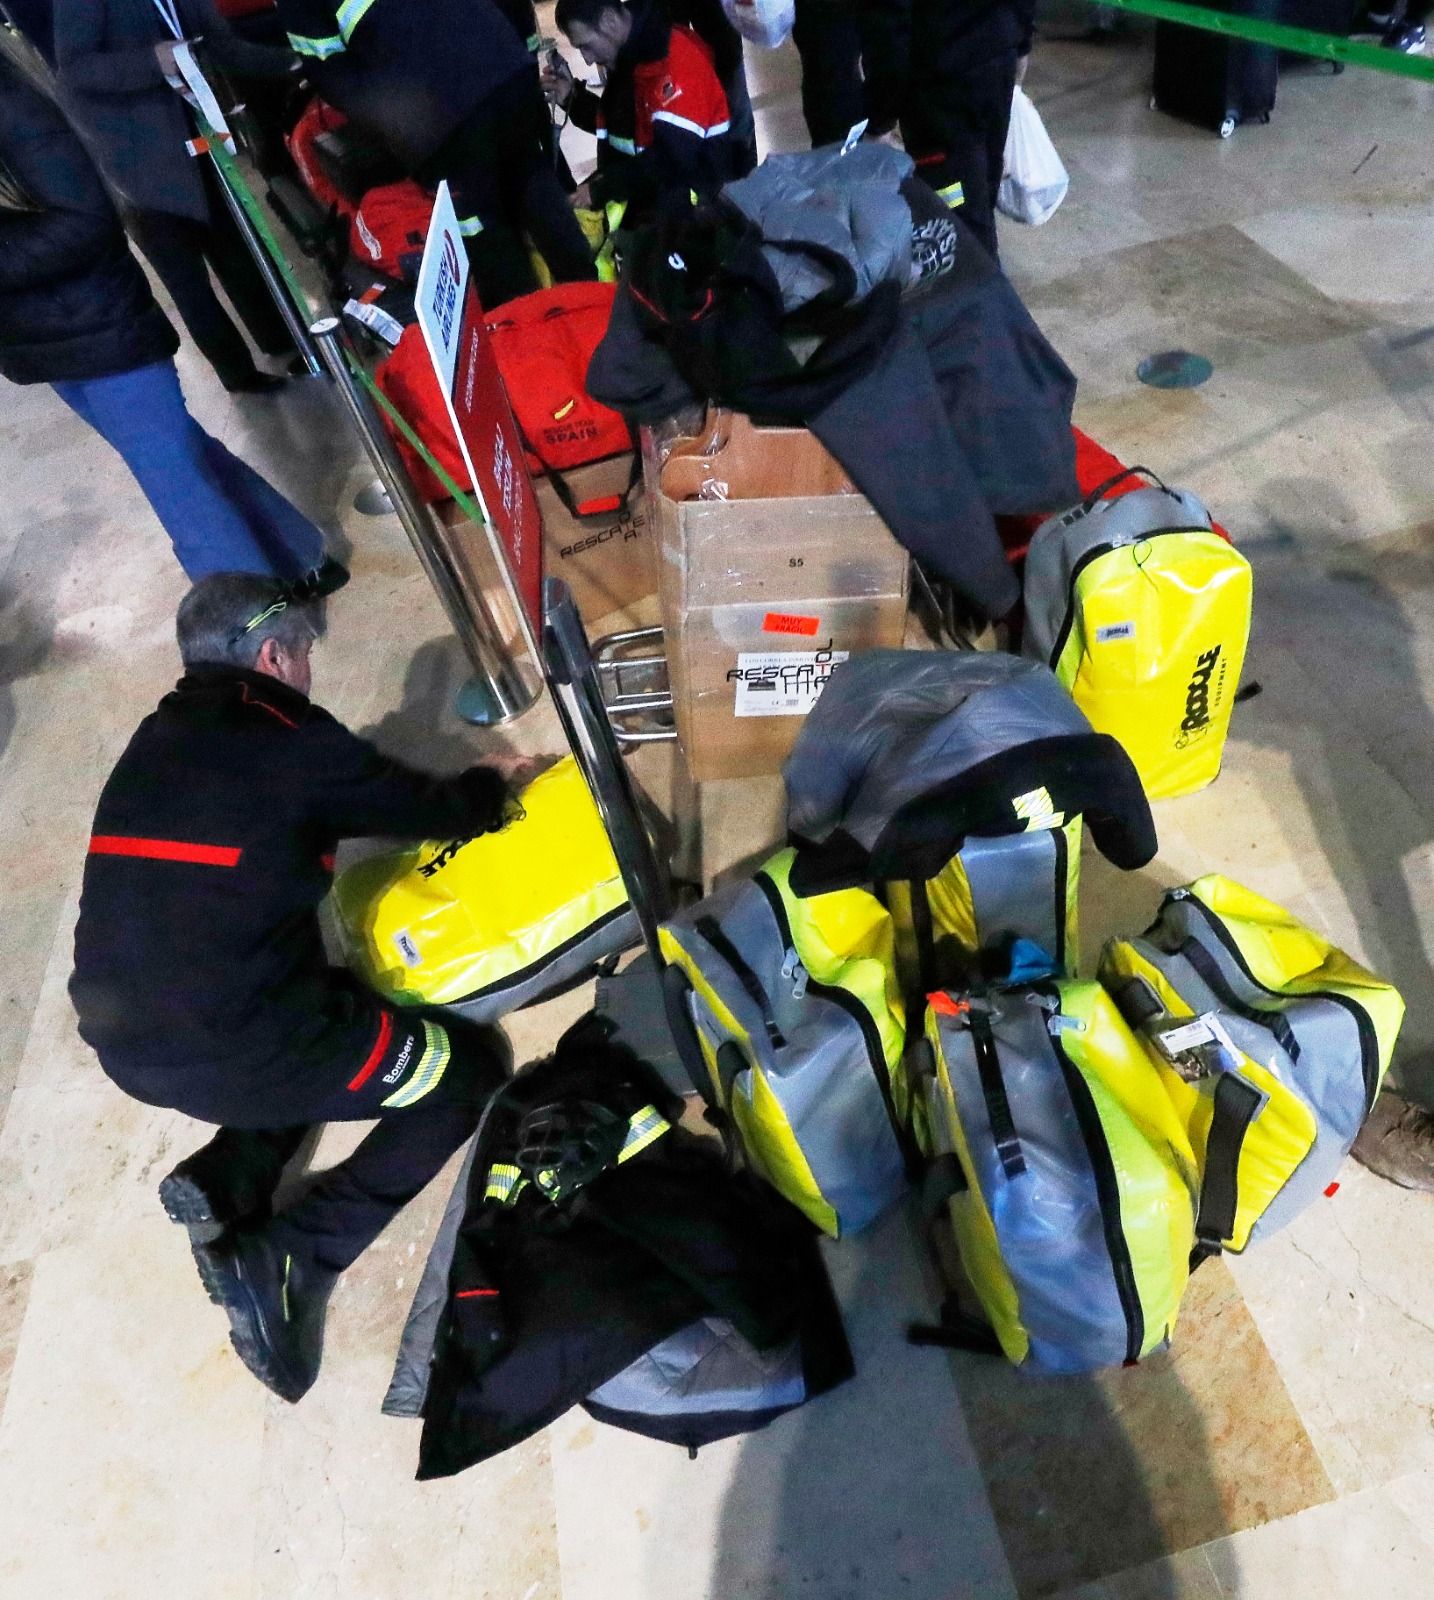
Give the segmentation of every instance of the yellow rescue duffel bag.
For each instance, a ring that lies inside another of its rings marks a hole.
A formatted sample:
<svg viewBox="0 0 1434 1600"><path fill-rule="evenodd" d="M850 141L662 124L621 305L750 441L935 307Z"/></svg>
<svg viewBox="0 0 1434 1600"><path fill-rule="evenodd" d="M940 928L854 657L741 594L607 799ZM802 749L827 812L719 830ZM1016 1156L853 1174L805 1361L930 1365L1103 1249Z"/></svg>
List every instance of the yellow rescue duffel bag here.
<svg viewBox="0 0 1434 1600"><path fill-rule="evenodd" d="M1330 1185L1374 1103L1389 1065L1405 1009L1399 993L1281 907L1218 874L1167 893L1153 926L1138 938L1113 940L1103 952L1098 975L1145 1046L1190 1137L1201 1175L1197 1244L1201 1254L1241 1250L1287 1223Z"/></svg>
<svg viewBox="0 0 1434 1600"><path fill-rule="evenodd" d="M464 841L433 841L356 864L338 877L333 896L350 966L378 992L399 1005L439 1005L484 1024L549 995L582 978L597 961L637 945L641 934L596 804L573 757L566 757L529 784L520 795L522 814L501 830Z"/></svg>
<svg viewBox="0 0 1434 1600"><path fill-rule="evenodd" d="M1132 759L1149 799L1183 795L1209 784L1219 772L1251 626L1252 576L1249 562L1212 528L1209 513L1193 494L1159 485L1105 498L1118 479L1104 485L1073 510L1042 524L1031 541L1024 577L1026 620L1023 652L1049 665L1097 730L1117 738Z"/></svg>

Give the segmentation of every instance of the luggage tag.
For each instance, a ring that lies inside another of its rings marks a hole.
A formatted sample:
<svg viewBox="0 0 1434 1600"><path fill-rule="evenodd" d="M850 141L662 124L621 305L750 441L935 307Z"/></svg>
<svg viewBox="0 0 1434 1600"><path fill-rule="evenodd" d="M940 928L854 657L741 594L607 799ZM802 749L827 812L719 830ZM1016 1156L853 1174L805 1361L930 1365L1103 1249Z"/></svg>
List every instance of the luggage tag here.
<svg viewBox="0 0 1434 1600"><path fill-rule="evenodd" d="M1188 1019L1165 1017L1150 1020L1146 1025L1146 1032L1178 1075L1187 1082L1226 1072L1239 1072L1241 1064L1241 1053L1226 1031L1217 1014L1210 1012Z"/></svg>

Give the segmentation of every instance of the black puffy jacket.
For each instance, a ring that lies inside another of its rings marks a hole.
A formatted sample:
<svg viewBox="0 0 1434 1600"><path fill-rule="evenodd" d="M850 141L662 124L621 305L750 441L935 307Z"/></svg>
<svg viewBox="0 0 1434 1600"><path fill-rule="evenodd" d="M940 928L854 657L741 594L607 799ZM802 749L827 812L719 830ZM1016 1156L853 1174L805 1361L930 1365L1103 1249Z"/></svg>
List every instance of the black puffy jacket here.
<svg viewBox="0 0 1434 1600"><path fill-rule="evenodd" d="M121 223L87 151L57 106L27 79L16 66L0 54L0 160L12 180L5 188L11 203L0 205L0 374L19 384L91 379L116 375L167 359L178 349L177 335L153 298L147 279L130 252Z"/></svg>

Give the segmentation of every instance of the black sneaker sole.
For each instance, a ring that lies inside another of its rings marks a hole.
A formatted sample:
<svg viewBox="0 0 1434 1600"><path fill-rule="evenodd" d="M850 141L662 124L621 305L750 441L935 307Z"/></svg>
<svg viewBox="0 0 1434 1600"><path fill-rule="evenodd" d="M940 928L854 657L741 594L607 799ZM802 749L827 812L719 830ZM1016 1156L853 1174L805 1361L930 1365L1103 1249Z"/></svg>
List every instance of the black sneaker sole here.
<svg viewBox="0 0 1434 1600"><path fill-rule="evenodd" d="M209 1196L193 1178L176 1170L161 1180L158 1191L162 1207L171 1220L187 1228L192 1243L196 1248L216 1242L226 1230L227 1222L216 1215Z"/></svg>
<svg viewBox="0 0 1434 1600"><path fill-rule="evenodd" d="M232 1255L221 1258L218 1252L195 1250L195 1257L201 1279L211 1301L226 1311L230 1322L230 1341L241 1362L261 1384L289 1403L298 1403L314 1380L297 1377L278 1359L263 1305L244 1276L242 1269Z"/></svg>

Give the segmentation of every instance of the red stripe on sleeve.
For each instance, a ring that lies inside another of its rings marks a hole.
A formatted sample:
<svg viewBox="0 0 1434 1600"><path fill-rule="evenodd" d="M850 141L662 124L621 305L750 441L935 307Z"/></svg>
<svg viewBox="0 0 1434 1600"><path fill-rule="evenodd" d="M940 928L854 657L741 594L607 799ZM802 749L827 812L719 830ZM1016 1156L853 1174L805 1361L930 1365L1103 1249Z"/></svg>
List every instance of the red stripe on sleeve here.
<svg viewBox="0 0 1434 1600"><path fill-rule="evenodd" d="M460 1300L468 1298L483 1297L497 1297L501 1291L495 1288L475 1288L456 1292L455 1298Z"/></svg>
<svg viewBox="0 0 1434 1600"><path fill-rule="evenodd" d="M160 839L125 836L92 835L89 845L89 853L143 858L233 868L239 864L243 851L239 848Z"/></svg>
<svg viewBox="0 0 1434 1600"><path fill-rule="evenodd" d="M381 1014L378 1035L371 1051L363 1066L347 1086L348 1091L357 1091L372 1075L382 1060L392 1036L392 1020L389 1012L385 1011Z"/></svg>

